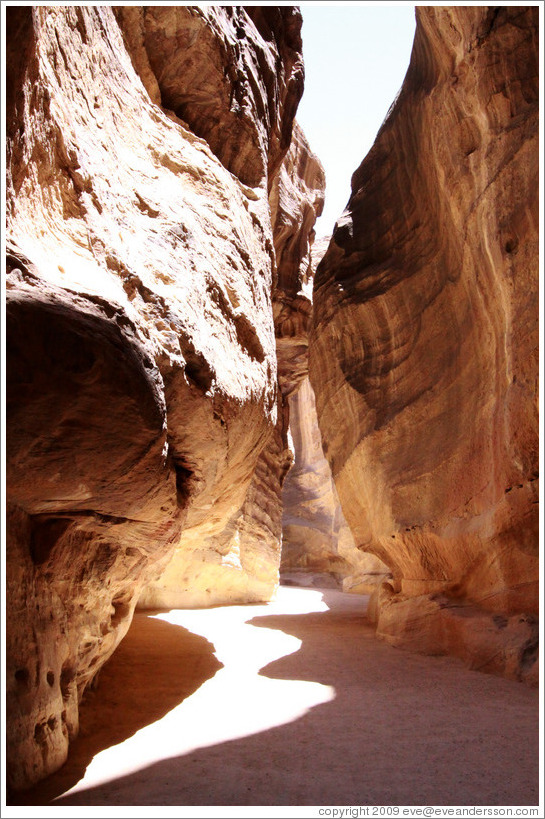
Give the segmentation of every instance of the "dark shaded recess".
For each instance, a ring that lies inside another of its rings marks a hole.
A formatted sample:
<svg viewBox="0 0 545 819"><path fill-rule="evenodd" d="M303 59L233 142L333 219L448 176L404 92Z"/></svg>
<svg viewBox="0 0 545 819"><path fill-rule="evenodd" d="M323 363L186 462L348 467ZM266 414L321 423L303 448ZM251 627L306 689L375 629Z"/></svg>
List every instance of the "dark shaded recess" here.
<svg viewBox="0 0 545 819"><path fill-rule="evenodd" d="M56 485L68 491L73 482L89 479L92 483L125 475L127 469L146 453L151 443L162 434L163 414L156 386L144 364L139 344L114 322L100 315L91 304L88 313L81 303L64 303L54 297L49 301L37 294L8 291L7 300L7 466L14 495L22 502L44 496L43 480L54 493L51 475L57 470ZM49 534L35 534L35 553L39 561L48 549Z"/></svg>
<svg viewBox="0 0 545 819"><path fill-rule="evenodd" d="M174 459L173 463L175 472L176 487L178 502L179 506L184 507L191 491L192 480L194 473L188 466L179 462L178 460Z"/></svg>
<svg viewBox="0 0 545 819"><path fill-rule="evenodd" d="M115 323L92 313L54 301L48 302L31 297L13 298L8 294L7 313L7 406L8 420L41 393L44 385L49 384L51 393L67 394L70 389L72 404L79 385L83 383L96 364L100 364L104 380L110 376L109 389L119 395L130 395L137 383L141 388L139 408L144 420L152 426L160 427L162 420L158 407L150 394L148 378L141 362L141 357ZM54 412L58 416L58 406Z"/></svg>
<svg viewBox="0 0 545 819"><path fill-rule="evenodd" d="M524 645L521 650L520 663L521 668L525 671L527 671L533 667L539 660L539 627L537 618L531 618L535 624L535 636L529 639Z"/></svg>
<svg viewBox="0 0 545 819"><path fill-rule="evenodd" d="M31 684L30 673L27 668L23 668L15 671L14 675L18 688L26 693L31 690Z"/></svg>
<svg viewBox="0 0 545 819"><path fill-rule="evenodd" d="M215 373L209 364L205 356L199 351L195 347L192 340L188 337L182 335L179 340L181 349L185 360L185 375L204 393L208 391L214 380ZM166 381L169 380L167 375Z"/></svg>
<svg viewBox="0 0 545 819"><path fill-rule="evenodd" d="M65 532L70 525L70 520L66 519L52 518L41 519L40 516L34 516L31 520L30 552L32 560L35 565L42 565L48 561L55 545Z"/></svg>
<svg viewBox="0 0 545 819"><path fill-rule="evenodd" d="M21 92L25 73L30 57L34 50L35 40L33 28L33 8L28 6L6 6L6 39L4 68L6 72L6 134L8 139L14 136L17 129L21 126L23 97Z"/></svg>

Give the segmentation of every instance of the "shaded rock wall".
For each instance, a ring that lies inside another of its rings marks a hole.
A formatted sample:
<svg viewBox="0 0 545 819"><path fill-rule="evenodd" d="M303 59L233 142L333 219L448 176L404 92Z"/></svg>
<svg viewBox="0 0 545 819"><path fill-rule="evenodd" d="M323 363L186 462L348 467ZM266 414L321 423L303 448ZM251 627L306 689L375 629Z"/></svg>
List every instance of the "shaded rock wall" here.
<svg viewBox="0 0 545 819"><path fill-rule="evenodd" d="M304 584L315 574L320 575L316 582L324 582L324 575L330 575L343 590L368 594L391 573L377 556L358 550L343 514L328 463L323 454L321 437L316 412L314 393L307 377L296 392L289 396L290 431L294 455L294 462L283 485L282 498L282 547L281 576Z"/></svg>
<svg viewBox="0 0 545 819"><path fill-rule="evenodd" d="M284 459L272 303L276 261L268 194L290 141L293 117L302 89L299 12L294 9L190 8L20 7L8 9L7 66L8 362L8 482L7 637L8 781L15 788L26 787L63 764L69 739L77 733L78 700L128 628L139 594L164 571L182 537L191 545L209 543L208 561L215 543L252 496L260 506L261 457ZM248 560L260 594L269 594L276 584L279 554L265 551ZM196 586L202 557L197 553L192 571Z"/></svg>
<svg viewBox="0 0 545 819"><path fill-rule="evenodd" d="M302 129L295 122L291 146L279 174L274 181L270 195L271 215L277 264L277 277L273 293L273 309L278 360L278 377L283 396L289 396L308 374L308 338L312 305L312 285L315 266L312 261L316 249L314 245L314 223L323 210L325 185L325 173L318 159L311 151Z"/></svg>
<svg viewBox="0 0 545 819"><path fill-rule="evenodd" d="M535 672L538 571L538 427L537 404L538 348L538 12L528 7L425 7L417 9L417 29L410 66L401 92L372 149L352 178L352 195L315 278L314 315L310 346L310 372L324 445L344 511L358 547L375 553L391 568L393 579L376 600L377 633L391 642L427 652L451 651L474 666L530 678Z"/></svg>
<svg viewBox="0 0 545 819"><path fill-rule="evenodd" d="M272 307L278 311L277 325L289 334L281 341L291 353L287 358L291 366L289 383L295 386L288 396L290 436L294 462L282 487L282 549L281 572L284 580L302 583L325 582L327 575L345 590L368 593L390 573L377 556L358 550L342 512L328 462L324 456L316 412L314 393L308 379L308 334L312 310L312 288L314 273L330 242L330 237L324 237L312 244L308 260L306 254L301 272L305 276L297 300L287 298L274 300Z"/></svg>

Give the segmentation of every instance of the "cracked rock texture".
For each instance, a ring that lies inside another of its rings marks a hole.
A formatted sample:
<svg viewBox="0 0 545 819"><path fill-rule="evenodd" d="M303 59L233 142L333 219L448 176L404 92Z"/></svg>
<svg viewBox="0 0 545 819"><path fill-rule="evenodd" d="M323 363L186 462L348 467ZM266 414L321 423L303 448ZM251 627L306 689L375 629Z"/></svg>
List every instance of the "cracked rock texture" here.
<svg viewBox="0 0 545 819"><path fill-rule="evenodd" d="M145 588L138 601L139 608L175 607L193 607L268 600L277 588L282 542L282 485L293 458L288 442L289 398L308 370L308 337L311 307L308 291L312 287L311 248L314 237L313 226L323 207L325 183L324 171L317 157L313 154L301 128L294 122L292 143L270 187L269 202L276 264L272 297L278 376L277 423L252 470L252 476L242 503L234 507L223 523L221 531L217 527L206 534L204 520L195 531L188 527L182 534L173 557L160 577Z"/></svg>
<svg viewBox="0 0 545 819"><path fill-rule="evenodd" d="M7 272L7 455L8 513L6 666L8 786L24 789L61 765L78 727L78 701L128 629L137 599L158 579L182 541L191 557L188 573L201 605L210 582L219 587L231 571L244 575L244 599L267 598L278 583L279 540L271 536L260 552L258 527L280 528L280 507L272 508L286 464L285 409L279 397L272 295L276 273L269 197L290 143L293 119L303 85L299 13L295 8L189 7L10 7L7 14ZM246 527L255 534L244 560L237 544ZM272 496L264 474L271 459L278 467ZM206 562L215 564L210 573L198 573Z"/></svg>
<svg viewBox="0 0 545 819"><path fill-rule="evenodd" d="M418 7L417 28L411 61L404 85L368 156L352 176L352 195L315 277L313 326L310 341L310 373L324 445L345 515L358 547L373 552L391 568L393 578L374 599L378 635L395 644L431 653L452 652L472 666L535 682L537 670L538 531L538 8L510 7Z"/></svg>

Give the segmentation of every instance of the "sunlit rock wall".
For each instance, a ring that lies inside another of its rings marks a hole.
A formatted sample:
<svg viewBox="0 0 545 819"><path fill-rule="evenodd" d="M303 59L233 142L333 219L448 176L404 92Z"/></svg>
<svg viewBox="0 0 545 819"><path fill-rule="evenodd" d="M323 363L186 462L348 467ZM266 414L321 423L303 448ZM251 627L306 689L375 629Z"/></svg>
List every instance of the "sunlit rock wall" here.
<svg viewBox="0 0 545 819"><path fill-rule="evenodd" d="M370 152L352 177L352 195L315 278L313 327L310 342L310 372L324 444L342 506L358 547L373 552L390 567L394 580L383 587L375 602L378 634L394 644L432 653L449 651L473 666L517 678L536 679L538 562L538 8L511 6L507 7L418 7L417 28L410 66L402 89Z"/></svg>
<svg viewBox="0 0 545 819"><path fill-rule="evenodd" d="M246 502L263 449L281 449L278 430L284 410L279 402L272 297L275 257L268 194L290 142L293 117L303 87L299 13L292 8L190 7L44 7L7 9L7 208L8 224L7 345L7 492L8 511L6 668L8 784L22 789L60 766L78 729L78 700L127 630L139 593L163 572L182 536L194 544L214 543ZM275 588L279 554L252 556L256 582ZM235 541L227 559L236 563ZM198 579L198 553L192 573Z"/></svg>
<svg viewBox="0 0 545 819"><path fill-rule="evenodd" d="M300 382L308 368L308 335L311 303L304 291L310 282L310 250L313 240L313 226L323 206L325 181L324 171L317 157L313 154L302 130L295 121L290 147L270 186L269 198L274 248L273 282L273 310L278 370L277 423L256 463L251 462L252 477L242 502L233 506L223 523L223 528L206 527L211 520L201 521L195 529L188 526L184 529L172 558L162 575L146 587L139 599L139 608L176 607L193 607L269 600L278 587L282 537L282 483L293 458L287 439L288 421L288 396Z"/></svg>

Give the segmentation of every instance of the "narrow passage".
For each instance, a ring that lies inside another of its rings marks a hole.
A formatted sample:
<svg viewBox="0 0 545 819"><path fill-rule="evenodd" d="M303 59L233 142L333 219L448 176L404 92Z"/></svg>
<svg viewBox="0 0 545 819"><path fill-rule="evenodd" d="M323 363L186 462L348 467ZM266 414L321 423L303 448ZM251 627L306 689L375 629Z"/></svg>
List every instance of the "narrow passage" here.
<svg viewBox="0 0 545 819"><path fill-rule="evenodd" d="M66 766L32 791L25 804L81 805L536 805L538 801L538 692L523 684L465 669L455 658L416 656L379 642L365 618L365 597L335 591L282 587L271 604L137 615L125 640L101 673L97 688L80 709L82 730Z"/></svg>

